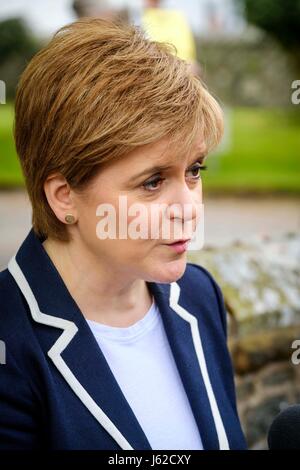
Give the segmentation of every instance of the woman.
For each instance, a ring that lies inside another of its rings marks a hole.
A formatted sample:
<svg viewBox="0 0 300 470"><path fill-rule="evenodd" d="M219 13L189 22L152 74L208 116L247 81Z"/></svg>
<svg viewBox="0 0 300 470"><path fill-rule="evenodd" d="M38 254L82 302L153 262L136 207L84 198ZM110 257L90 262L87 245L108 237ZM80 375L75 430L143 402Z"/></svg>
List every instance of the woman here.
<svg viewBox="0 0 300 470"><path fill-rule="evenodd" d="M222 132L222 114L218 105L199 80L193 76L187 64L175 55L172 46L147 40L139 28L98 19L85 18L60 29L48 45L30 61L20 80L15 103L15 141L32 207L32 228L6 270L0 274L1 323L0 336L6 347L6 364L1 366L0 395L0 448L9 449L244 449L245 445L236 407L232 367L226 343L226 315L221 290L210 273L200 266L186 262L187 243L174 241L191 239L196 232L198 208L202 203L200 169L206 154L219 142ZM135 210L137 204L141 211L139 222L144 228L143 237L136 237ZM125 236L114 229L125 225L135 236ZM181 210L185 205L189 208L188 215ZM171 232L161 230L169 224ZM183 228L181 237L173 235ZM128 211L119 203L125 200Z"/></svg>

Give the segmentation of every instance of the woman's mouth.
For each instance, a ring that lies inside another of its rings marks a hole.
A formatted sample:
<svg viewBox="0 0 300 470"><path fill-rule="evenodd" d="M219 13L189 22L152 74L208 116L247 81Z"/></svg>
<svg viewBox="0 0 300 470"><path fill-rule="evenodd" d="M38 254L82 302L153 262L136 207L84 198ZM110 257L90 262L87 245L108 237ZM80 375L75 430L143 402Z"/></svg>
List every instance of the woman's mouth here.
<svg viewBox="0 0 300 470"><path fill-rule="evenodd" d="M185 240L181 240L176 242L174 242L170 244L166 244L166 246L170 247L172 249L177 253L180 254L186 251L187 250L188 242L191 240L189 239Z"/></svg>

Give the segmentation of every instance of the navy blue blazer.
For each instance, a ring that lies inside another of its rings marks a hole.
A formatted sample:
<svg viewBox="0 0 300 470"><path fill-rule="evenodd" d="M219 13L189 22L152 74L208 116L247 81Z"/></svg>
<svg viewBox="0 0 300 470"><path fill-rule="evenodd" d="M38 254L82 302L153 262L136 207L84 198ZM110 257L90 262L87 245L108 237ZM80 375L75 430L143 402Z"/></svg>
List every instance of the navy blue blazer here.
<svg viewBox="0 0 300 470"><path fill-rule="evenodd" d="M44 248L41 240L31 229L15 256L8 262L8 268L0 273L0 338L5 344L5 363L0 364L0 449L82 449L117 450L123 449L152 450L149 441L118 384L82 313L67 289L62 279ZM167 284L148 282L149 287L159 307L169 342L202 439L204 449L246 449L246 444L237 413L232 365L226 342L226 313L220 288L209 272L198 264L187 263L185 273L178 281Z"/></svg>

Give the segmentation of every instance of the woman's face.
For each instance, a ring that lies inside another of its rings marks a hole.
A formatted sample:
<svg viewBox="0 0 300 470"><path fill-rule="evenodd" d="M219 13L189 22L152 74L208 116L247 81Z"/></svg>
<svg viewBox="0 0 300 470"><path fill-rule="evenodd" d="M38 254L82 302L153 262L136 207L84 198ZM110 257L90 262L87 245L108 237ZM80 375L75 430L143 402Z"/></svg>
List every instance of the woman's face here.
<svg viewBox="0 0 300 470"><path fill-rule="evenodd" d="M124 158L106 165L82 194L72 191L72 199L76 207L78 224L71 226L76 232L75 240L79 238L82 244L102 263L106 263L109 270L114 269L119 274L125 275L128 280L137 278L152 282L170 283L178 279L184 274L186 266L186 251L178 253L168 245L176 240L191 239L199 221L199 209L202 205L202 185L199 167L206 149L199 137L189 154L171 146L167 148L168 140L163 139L153 144L148 144L133 151ZM152 168L164 166L164 169Z"/></svg>

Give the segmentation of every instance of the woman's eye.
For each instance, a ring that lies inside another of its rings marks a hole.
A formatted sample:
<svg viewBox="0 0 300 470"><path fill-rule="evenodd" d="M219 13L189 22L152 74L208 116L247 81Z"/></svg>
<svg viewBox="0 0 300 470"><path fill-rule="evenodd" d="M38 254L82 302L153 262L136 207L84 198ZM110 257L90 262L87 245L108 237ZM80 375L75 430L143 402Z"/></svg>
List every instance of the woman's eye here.
<svg viewBox="0 0 300 470"><path fill-rule="evenodd" d="M157 189L156 185L164 180L166 178L157 178L150 181L143 183L144 190L145 189L149 191L155 191ZM154 184L154 188L153 186Z"/></svg>
<svg viewBox="0 0 300 470"><path fill-rule="evenodd" d="M161 184L166 178L165 178L158 177L154 179L146 182L142 184L142 187L147 191L153 192L159 189L159 188ZM195 165L189 170L188 171L192 172L192 178L195 182L195 180L199 180L201 178L200 174L200 170L204 170L208 167L204 165L200 165L199 163Z"/></svg>
<svg viewBox="0 0 300 470"><path fill-rule="evenodd" d="M195 165L188 171L192 172L192 175L193 179L199 179L201 177L200 174L200 170L206 170L207 168L207 166L198 164L196 165Z"/></svg>

